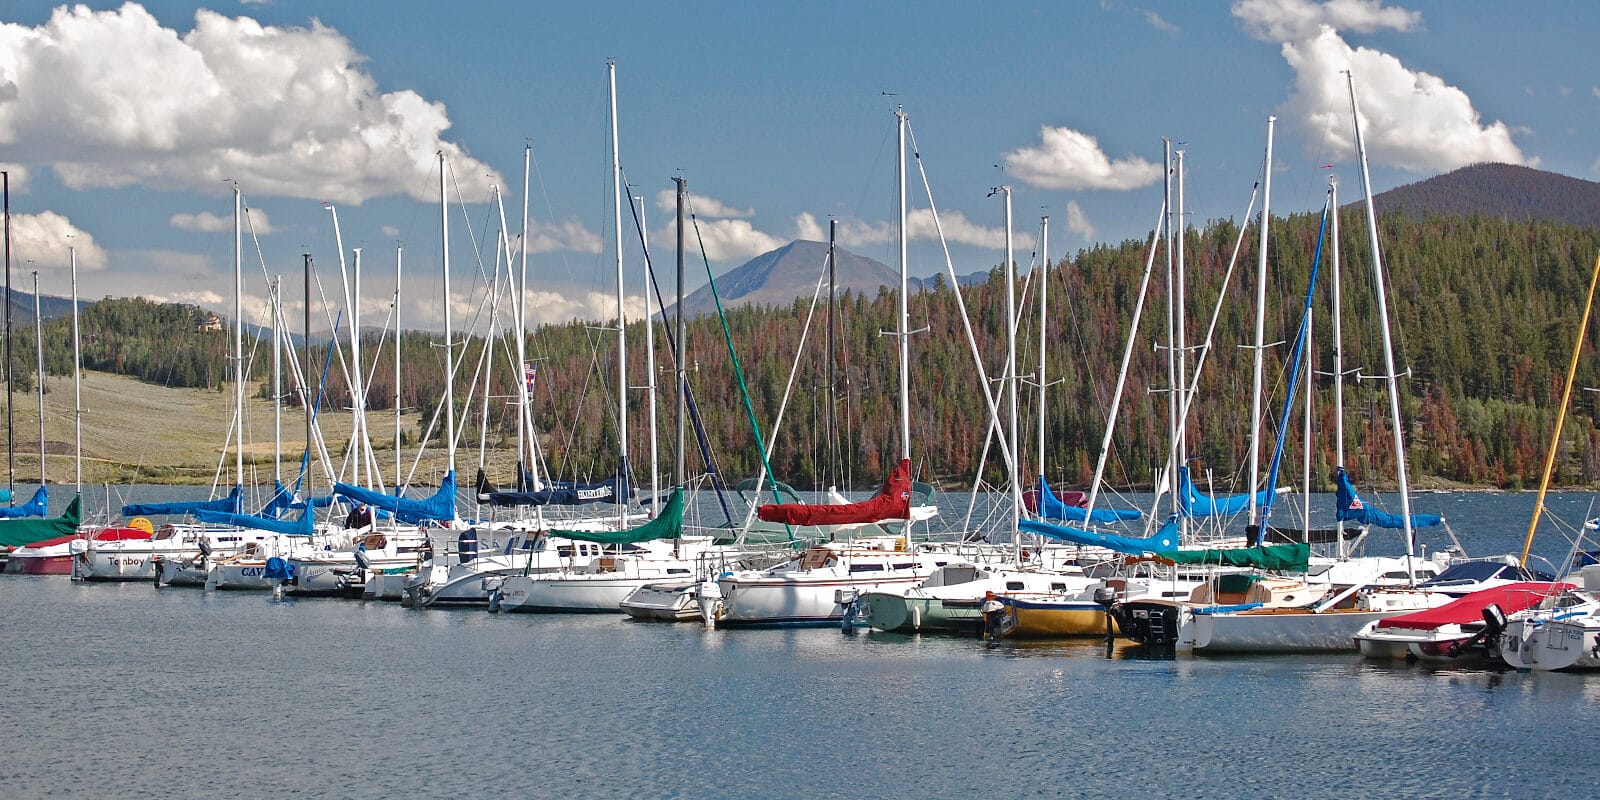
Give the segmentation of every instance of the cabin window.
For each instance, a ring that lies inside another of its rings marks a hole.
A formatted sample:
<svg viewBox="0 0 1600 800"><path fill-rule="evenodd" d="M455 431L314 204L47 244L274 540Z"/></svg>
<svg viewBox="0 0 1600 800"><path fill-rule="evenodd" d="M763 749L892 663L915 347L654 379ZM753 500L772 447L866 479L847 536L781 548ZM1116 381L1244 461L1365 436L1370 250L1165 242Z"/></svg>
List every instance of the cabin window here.
<svg viewBox="0 0 1600 800"><path fill-rule="evenodd" d="M669 568L667 570L667 574L672 575L685 574L690 574L692 571L684 568Z"/></svg>
<svg viewBox="0 0 1600 800"><path fill-rule="evenodd" d="M1020 581L1007 581L1005 585L1006 590L1011 591L1019 591L1024 589L1024 583Z"/></svg>
<svg viewBox="0 0 1600 800"><path fill-rule="evenodd" d="M1066 583L1051 583L1050 587L1053 591L1066 592Z"/></svg>
<svg viewBox="0 0 1600 800"><path fill-rule="evenodd" d="M878 571L883 571L886 567L881 564L854 564L849 567L849 573L856 573Z"/></svg>
<svg viewBox="0 0 1600 800"><path fill-rule="evenodd" d="M572 558L575 554L574 548L567 546L557 548L558 557L565 558Z"/></svg>

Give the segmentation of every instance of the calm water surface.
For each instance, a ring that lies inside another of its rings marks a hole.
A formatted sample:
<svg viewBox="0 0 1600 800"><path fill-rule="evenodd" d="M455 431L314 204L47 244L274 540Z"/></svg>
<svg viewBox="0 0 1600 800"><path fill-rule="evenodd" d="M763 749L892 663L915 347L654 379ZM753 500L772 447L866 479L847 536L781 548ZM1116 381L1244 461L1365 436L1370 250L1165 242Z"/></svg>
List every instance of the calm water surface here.
<svg viewBox="0 0 1600 800"><path fill-rule="evenodd" d="M6 679L0 714L0 797L528 796L575 797L1592 797L1600 769L1589 752L1600 717L1600 677L1374 665L1352 656L1161 660L1121 647L1109 659L1099 642L1011 643L988 649L974 640L841 632L834 629L707 631L696 625L637 624L619 616L494 615L337 600L272 600L267 596L127 585L74 585L64 579L3 576L0 605L6 612L0 670ZM1458 535L1503 551L1519 547L1531 496L1469 496L1453 519ZM1579 521L1588 497L1556 498Z"/></svg>

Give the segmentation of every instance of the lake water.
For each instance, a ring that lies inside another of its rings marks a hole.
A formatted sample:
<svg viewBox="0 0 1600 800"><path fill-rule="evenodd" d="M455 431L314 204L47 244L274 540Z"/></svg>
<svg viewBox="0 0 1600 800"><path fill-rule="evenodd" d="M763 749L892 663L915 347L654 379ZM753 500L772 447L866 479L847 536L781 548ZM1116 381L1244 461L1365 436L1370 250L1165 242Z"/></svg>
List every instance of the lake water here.
<svg viewBox="0 0 1600 800"><path fill-rule="evenodd" d="M1367 664L1355 656L1147 659L1128 646L1108 656L1098 641L982 645L975 640L815 629L711 631L692 625L634 623L621 616L497 615L340 600L273 600L267 596L11 576L0 579L0 607L6 611L0 669L6 684L0 706L0 797L527 796L574 797L1590 797L1600 773L1588 745L1600 719L1600 677ZM1480 553L1519 549L1532 495L1426 495L1444 506L1462 543ZM1588 513L1588 494L1555 495L1549 505L1571 522Z"/></svg>

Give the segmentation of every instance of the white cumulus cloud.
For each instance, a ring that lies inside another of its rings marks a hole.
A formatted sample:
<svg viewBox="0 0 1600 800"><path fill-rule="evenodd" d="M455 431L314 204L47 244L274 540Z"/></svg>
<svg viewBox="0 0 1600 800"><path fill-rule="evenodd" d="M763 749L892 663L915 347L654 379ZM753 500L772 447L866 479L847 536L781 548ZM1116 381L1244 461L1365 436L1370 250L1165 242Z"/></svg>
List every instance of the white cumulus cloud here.
<svg viewBox="0 0 1600 800"><path fill-rule="evenodd" d="M528 251L534 253L569 251L595 254L603 251L604 243L599 235L591 231L575 216L558 222L552 222L529 218Z"/></svg>
<svg viewBox="0 0 1600 800"><path fill-rule="evenodd" d="M1465 92L1428 73L1407 69L1396 57L1368 48L1353 48L1333 30L1326 27L1312 39L1283 43L1282 54L1296 74L1295 84L1279 113L1300 130L1309 149L1320 157L1350 157L1354 152L1354 134L1349 117L1348 83L1342 71L1349 70L1354 77L1368 153L1374 162L1414 171L1443 171L1479 162L1531 163L1512 139L1513 128L1500 121L1485 124Z"/></svg>
<svg viewBox="0 0 1600 800"><path fill-rule="evenodd" d="M969 220L960 210L946 210L939 215L945 239L950 242L1000 250L1004 245L1004 230L997 226L984 226ZM868 222L856 220L846 220L840 222L838 235L840 243L849 246L878 245L895 241L897 237L894 222ZM913 209L907 215L906 231L908 240L938 240L940 225L936 224L933 212L928 209Z"/></svg>
<svg viewBox="0 0 1600 800"><path fill-rule="evenodd" d="M758 229L745 219L701 219L686 230L685 245L691 254L696 254L703 243L706 258L712 262L743 261L782 246L788 242ZM651 235L656 247L676 247L676 220L672 220L663 230Z"/></svg>
<svg viewBox="0 0 1600 800"><path fill-rule="evenodd" d="M746 218L754 215L754 209L741 209L730 206L714 198L688 191L686 213L692 213L702 218ZM656 203L658 210L676 212L676 190L664 189L657 193Z"/></svg>
<svg viewBox="0 0 1600 800"><path fill-rule="evenodd" d="M93 271L105 268L109 262L106 251L96 243L93 236L74 225L67 217L52 211L44 211L37 214L13 214L11 218L12 252L13 266L19 266L31 260L36 268L68 270L71 260L70 248L75 248L79 271Z"/></svg>
<svg viewBox="0 0 1600 800"><path fill-rule="evenodd" d="M1323 27L1359 33L1368 33L1380 30L1410 31L1420 24L1422 14L1397 7L1385 7L1380 0L1328 0L1320 3L1313 0L1236 0L1232 8L1233 15L1243 21L1247 31L1258 39L1275 42L1304 39L1316 36Z"/></svg>
<svg viewBox="0 0 1600 800"><path fill-rule="evenodd" d="M196 11L194 27L186 33L164 27L144 7L130 2L114 10L95 11L85 5L61 6L39 27L0 22L0 144L12 160L52 169L70 189L139 185L159 189L222 192L224 179L237 179L249 193L358 203L372 197L402 194L429 201L437 193L436 152L446 153L456 174L475 176L460 189L470 200L487 198L487 185L504 181L441 135L451 126L444 107L409 90L382 92L361 65L365 59L340 32L314 21L309 28L266 26L248 17L231 18L206 9Z"/></svg>
<svg viewBox="0 0 1600 800"><path fill-rule="evenodd" d="M1055 190L1073 191L1094 189L1127 190L1149 185L1161 179L1161 165L1133 156L1115 161L1106 155L1095 137L1069 128L1046 126L1041 129L1040 143L1018 148L1002 155L1007 173L1033 186Z"/></svg>
<svg viewBox="0 0 1600 800"><path fill-rule="evenodd" d="M177 229L194 232L211 233L232 232L234 223L231 215L219 215L205 211L194 214L188 213L174 214L168 222L171 226ZM258 209L246 209L247 216L241 223L242 229L246 235L252 232L262 235L274 233L277 229L273 226L265 212Z"/></svg>

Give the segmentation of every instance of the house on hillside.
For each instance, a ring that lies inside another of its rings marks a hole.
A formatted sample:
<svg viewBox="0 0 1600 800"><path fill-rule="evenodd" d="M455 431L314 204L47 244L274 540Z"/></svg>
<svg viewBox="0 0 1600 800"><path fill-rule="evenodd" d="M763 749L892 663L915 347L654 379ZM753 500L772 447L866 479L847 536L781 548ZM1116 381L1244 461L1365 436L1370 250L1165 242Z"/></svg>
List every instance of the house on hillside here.
<svg viewBox="0 0 1600 800"><path fill-rule="evenodd" d="M222 332L224 328L221 318L216 314L211 312L207 312L199 317L196 324L196 333L217 332Z"/></svg>

